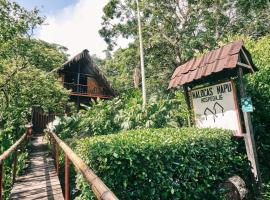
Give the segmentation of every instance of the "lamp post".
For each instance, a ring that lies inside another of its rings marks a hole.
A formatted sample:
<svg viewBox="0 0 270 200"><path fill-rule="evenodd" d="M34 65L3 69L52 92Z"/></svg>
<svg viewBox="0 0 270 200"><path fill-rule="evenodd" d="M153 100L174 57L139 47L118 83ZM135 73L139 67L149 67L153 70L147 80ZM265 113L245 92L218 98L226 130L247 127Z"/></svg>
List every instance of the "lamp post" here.
<svg viewBox="0 0 270 200"><path fill-rule="evenodd" d="M144 60L144 51L143 47L142 34L141 22L140 15L139 2L140 1L136 0L137 8L138 27L139 34L140 50L140 54L141 70L142 86L142 91L143 103L144 108L146 104L146 94L145 77Z"/></svg>

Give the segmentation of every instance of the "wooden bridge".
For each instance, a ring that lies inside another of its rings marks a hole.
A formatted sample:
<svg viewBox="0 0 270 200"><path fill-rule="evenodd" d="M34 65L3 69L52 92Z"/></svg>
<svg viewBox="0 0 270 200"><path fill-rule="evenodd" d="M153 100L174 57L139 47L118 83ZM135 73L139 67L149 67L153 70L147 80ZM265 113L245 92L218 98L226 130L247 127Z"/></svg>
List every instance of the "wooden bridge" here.
<svg viewBox="0 0 270 200"><path fill-rule="evenodd" d="M9 156L13 155L13 187L9 199L15 200L28 200L41 199L69 200L70 195L69 192L69 165L71 162L83 176L90 186L97 199L102 200L119 200L102 181L61 139L53 132L49 132L49 141L52 152L55 154L55 162L53 159L48 147L47 141L44 137L44 135L32 135L32 127L29 126L25 134L13 145L0 156L0 200L3 199L2 195L5 188L3 184L4 174L4 162ZM29 155L29 166L21 177L16 177L17 171L17 159L18 149L31 140L32 140ZM61 149L65 155L65 181L64 196L63 193L58 176L59 172L59 152Z"/></svg>

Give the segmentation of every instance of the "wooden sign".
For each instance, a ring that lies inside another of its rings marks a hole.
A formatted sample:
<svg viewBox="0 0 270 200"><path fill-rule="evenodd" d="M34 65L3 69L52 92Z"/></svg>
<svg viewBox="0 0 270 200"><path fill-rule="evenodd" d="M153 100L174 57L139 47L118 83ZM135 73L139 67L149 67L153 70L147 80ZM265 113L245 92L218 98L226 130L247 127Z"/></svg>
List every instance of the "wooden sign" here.
<svg viewBox="0 0 270 200"><path fill-rule="evenodd" d="M192 101L195 120L197 127L205 128L209 127L210 128L220 128L232 130L234 131L236 136L241 136L242 132L240 124L240 119L239 115L235 89L234 85L232 81L226 82L210 86L193 90L191 92Z"/></svg>

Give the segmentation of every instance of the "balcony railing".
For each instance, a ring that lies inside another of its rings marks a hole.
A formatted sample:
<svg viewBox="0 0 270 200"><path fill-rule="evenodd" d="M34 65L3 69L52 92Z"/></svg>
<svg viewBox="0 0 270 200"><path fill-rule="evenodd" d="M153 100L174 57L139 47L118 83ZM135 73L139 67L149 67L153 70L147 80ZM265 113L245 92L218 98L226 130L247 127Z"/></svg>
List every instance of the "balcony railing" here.
<svg viewBox="0 0 270 200"><path fill-rule="evenodd" d="M105 88L99 87L91 87L88 85L79 84L71 83L64 82L64 87L67 89L72 91L71 94L71 95L76 96L81 96L96 97L107 98L111 98L111 94L110 96L109 93Z"/></svg>

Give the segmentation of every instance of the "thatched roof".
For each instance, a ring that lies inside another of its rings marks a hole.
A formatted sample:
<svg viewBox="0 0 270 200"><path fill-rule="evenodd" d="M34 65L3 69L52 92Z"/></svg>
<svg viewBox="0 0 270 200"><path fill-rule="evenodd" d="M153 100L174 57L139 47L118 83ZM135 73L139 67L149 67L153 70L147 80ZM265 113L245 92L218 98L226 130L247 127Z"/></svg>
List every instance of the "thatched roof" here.
<svg viewBox="0 0 270 200"><path fill-rule="evenodd" d="M111 95L115 97L116 93L112 86L106 78L101 72L89 54L89 51L86 49L80 53L75 56L68 61L66 62L60 67L56 69L55 70L59 73L65 73L65 71L72 71L76 72L80 66L82 73L90 75L96 79L99 83L105 86L108 91L110 91Z"/></svg>

